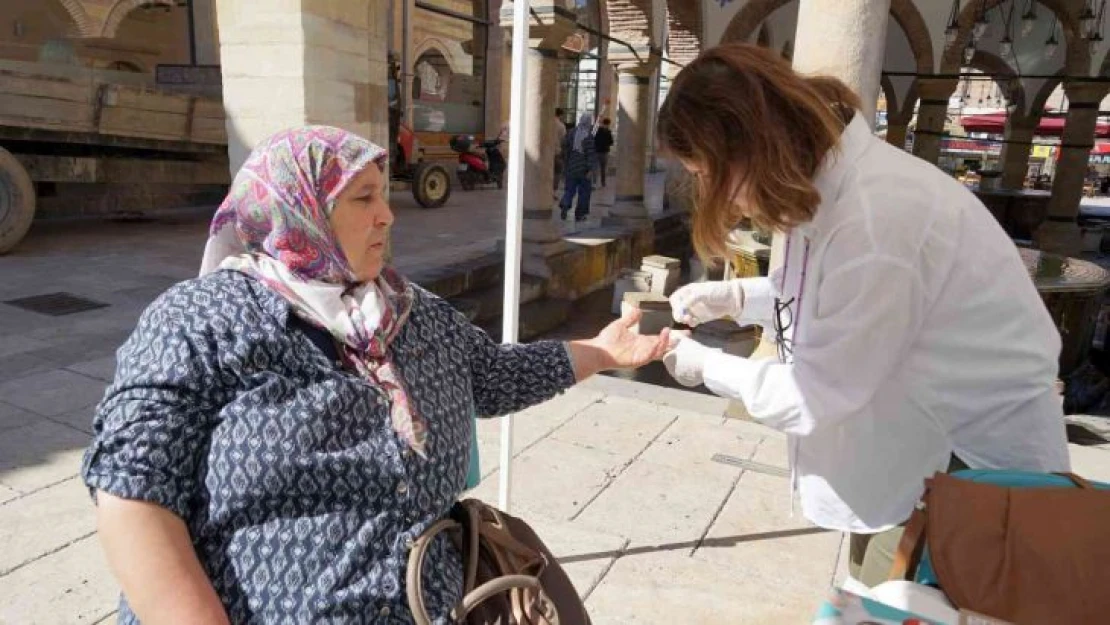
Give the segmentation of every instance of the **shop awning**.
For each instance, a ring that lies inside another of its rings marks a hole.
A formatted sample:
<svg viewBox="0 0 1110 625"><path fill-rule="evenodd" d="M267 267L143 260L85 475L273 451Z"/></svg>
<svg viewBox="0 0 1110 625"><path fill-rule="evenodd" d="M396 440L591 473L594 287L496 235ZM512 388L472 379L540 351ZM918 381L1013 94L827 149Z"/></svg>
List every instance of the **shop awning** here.
<svg viewBox="0 0 1110 625"><path fill-rule="evenodd" d="M1007 114L1001 112L987 114L962 116L959 120L965 132L976 133L1004 134ZM1065 117L1042 117L1038 126L1036 134L1040 136L1062 136L1065 121ZM1110 138L1110 122L1099 121L1096 126L1096 136L1102 138Z"/></svg>

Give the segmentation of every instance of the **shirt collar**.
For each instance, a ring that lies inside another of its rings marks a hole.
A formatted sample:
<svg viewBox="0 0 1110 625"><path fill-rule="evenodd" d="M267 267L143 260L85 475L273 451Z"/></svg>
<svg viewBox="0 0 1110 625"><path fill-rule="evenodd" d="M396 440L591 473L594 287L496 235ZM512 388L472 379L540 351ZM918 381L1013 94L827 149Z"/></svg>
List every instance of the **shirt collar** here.
<svg viewBox="0 0 1110 625"><path fill-rule="evenodd" d="M846 126L838 143L824 158L814 178L814 184L822 199L813 220L797 227L803 235L812 237L815 232L821 230L824 223L830 216L829 208L840 196L843 183L849 172L875 139L861 112L857 110L851 122Z"/></svg>

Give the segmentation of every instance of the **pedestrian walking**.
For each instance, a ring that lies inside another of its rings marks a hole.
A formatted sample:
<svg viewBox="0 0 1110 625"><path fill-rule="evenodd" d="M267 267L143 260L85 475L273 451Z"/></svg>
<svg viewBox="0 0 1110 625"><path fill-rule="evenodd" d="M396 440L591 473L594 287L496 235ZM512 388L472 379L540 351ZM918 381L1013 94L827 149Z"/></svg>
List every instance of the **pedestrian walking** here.
<svg viewBox="0 0 1110 625"><path fill-rule="evenodd" d="M591 174L595 169L597 162L593 135L593 116L589 113L583 113L573 132L568 135L564 145L565 179L565 190L560 204L562 220L566 220L573 203L575 210L575 220L579 222L584 221L589 213L592 188Z"/></svg>
<svg viewBox="0 0 1110 625"><path fill-rule="evenodd" d="M609 157L613 142L613 137L611 129L611 120L608 118L603 118L600 126L594 136L594 141L598 164L598 169L601 187L604 188L607 183L607 176Z"/></svg>

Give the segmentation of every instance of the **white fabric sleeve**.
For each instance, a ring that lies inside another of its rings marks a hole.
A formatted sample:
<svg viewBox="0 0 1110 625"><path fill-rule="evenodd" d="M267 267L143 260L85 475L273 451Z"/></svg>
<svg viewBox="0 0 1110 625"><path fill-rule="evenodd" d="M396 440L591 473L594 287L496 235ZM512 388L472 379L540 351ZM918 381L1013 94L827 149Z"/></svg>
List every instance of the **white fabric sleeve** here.
<svg viewBox="0 0 1110 625"><path fill-rule="evenodd" d="M815 316L798 320L807 326L804 344L795 344L792 364L751 360L720 353L711 354L706 362L704 376L706 386L716 394L742 401L751 415L767 425L791 434L802 435L851 417L865 407L907 351L919 329L925 307L922 284L914 269L902 260L871 254L835 270L823 280L818 289Z"/></svg>
<svg viewBox="0 0 1110 625"><path fill-rule="evenodd" d="M744 300L741 315L735 320L740 326L754 324L766 327L771 327L774 314L774 301L778 293L771 279L766 277L744 278L737 280L741 285Z"/></svg>

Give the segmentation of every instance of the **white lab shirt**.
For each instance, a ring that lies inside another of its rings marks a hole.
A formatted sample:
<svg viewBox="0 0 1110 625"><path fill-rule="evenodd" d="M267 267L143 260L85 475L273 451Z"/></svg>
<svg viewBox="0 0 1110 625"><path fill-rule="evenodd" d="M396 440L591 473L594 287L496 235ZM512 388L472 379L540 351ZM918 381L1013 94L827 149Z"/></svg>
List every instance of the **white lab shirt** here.
<svg viewBox="0 0 1110 625"><path fill-rule="evenodd" d="M822 527L862 533L880 531L905 521L923 490L923 479L946 468L953 452L971 467L1062 471L1070 469L1061 404L1054 391L1060 342L1058 332L1035 289L1016 248L985 207L966 189L935 167L876 139L858 113L843 134L837 153L827 158L814 181L823 199L813 221L792 231L784 269L769 278L744 279L745 309L741 322L760 323L771 333L775 297L792 303L793 358L787 365L776 360L754 361L716 353L706 361L705 382L716 394L741 400L755 419L789 434L792 487L798 488L805 517Z"/></svg>

